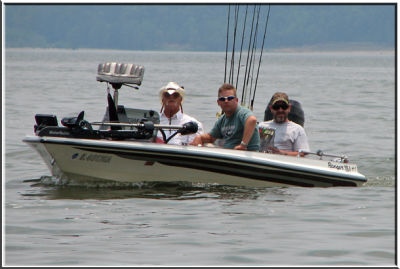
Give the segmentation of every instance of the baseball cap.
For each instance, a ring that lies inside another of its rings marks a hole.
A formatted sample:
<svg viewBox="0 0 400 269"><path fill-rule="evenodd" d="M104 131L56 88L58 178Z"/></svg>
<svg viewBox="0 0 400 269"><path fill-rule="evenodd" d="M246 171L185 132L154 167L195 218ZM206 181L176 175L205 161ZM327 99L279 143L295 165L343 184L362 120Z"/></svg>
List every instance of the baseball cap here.
<svg viewBox="0 0 400 269"><path fill-rule="evenodd" d="M288 94L286 94L282 92L276 92L272 97L270 103L270 105L274 105L276 102L281 101L286 102L284 103L289 104L289 99L287 95Z"/></svg>

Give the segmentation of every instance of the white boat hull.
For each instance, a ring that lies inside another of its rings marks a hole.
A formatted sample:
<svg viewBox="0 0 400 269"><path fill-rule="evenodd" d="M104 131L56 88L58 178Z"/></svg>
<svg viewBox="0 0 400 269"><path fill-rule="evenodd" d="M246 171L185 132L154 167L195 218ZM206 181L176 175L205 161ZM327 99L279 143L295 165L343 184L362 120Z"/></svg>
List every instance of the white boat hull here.
<svg viewBox="0 0 400 269"><path fill-rule="evenodd" d="M91 181L102 180L133 183L138 182L155 181L172 182L183 181L187 182L262 187L289 186L318 187L343 186L358 186L366 182L366 178L358 172L356 164L348 164L329 161L254 152L207 147L180 146L131 141L118 141L49 137L28 136L23 140L37 150L45 161L54 176L79 181Z"/></svg>

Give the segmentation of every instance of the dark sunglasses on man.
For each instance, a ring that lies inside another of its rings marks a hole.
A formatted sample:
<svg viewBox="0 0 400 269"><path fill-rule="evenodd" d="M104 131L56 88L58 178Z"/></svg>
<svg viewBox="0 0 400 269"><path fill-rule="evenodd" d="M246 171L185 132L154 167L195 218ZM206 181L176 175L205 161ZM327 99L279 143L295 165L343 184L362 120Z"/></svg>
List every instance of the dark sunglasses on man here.
<svg viewBox="0 0 400 269"><path fill-rule="evenodd" d="M175 92L171 94L167 92L164 92L163 96L167 98L170 98L168 97L173 96L173 98L177 98L181 95L177 92Z"/></svg>
<svg viewBox="0 0 400 269"><path fill-rule="evenodd" d="M219 97L218 100L222 102L225 102L226 100L230 101L236 98L234 97L236 96L230 96L226 97Z"/></svg>
<svg viewBox="0 0 400 269"><path fill-rule="evenodd" d="M282 102L283 103L275 103L272 107L272 109L277 110L279 110L281 107L284 111L285 110L289 108L289 105L286 103Z"/></svg>

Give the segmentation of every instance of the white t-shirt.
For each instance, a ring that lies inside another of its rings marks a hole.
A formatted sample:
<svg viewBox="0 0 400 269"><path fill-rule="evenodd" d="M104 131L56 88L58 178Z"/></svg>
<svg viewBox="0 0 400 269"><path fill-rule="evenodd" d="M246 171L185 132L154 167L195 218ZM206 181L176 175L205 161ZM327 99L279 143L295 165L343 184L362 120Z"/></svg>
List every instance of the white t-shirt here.
<svg viewBox="0 0 400 269"><path fill-rule="evenodd" d="M180 111L174 115L171 119L171 120L166 116L164 112L161 114L160 121L160 125L181 125L188 122L193 121L197 123L198 125L198 129L197 133L188 135L184 135L178 134L173 137L168 143L169 144L182 145L187 145L191 142L192 142L196 135L203 134L203 124L194 118L185 114ZM167 139L177 131L175 130L168 129L164 130ZM161 139L163 139L162 135L160 131L157 132L157 136Z"/></svg>
<svg viewBox="0 0 400 269"><path fill-rule="evenodd" d="M310 151L307 137L304 129L302 126L291 121L285 122L280 124L275 122L274 120L259 123L259 128L271 128L275 129L275 134L273 143L275 147L281 150L292 151L290 152L302 150L306 151ZM260 149L260 151L266 151L266 149Z"/></svg>

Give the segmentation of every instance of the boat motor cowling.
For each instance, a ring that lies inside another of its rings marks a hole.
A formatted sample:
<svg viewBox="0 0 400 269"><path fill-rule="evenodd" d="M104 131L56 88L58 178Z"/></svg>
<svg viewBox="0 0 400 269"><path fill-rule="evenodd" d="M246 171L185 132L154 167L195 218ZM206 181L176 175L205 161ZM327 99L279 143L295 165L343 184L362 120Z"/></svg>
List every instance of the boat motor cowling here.
<svg viewBox="0 0 400 269"><path fill-rule="evenodd" d="M301 105L298 101L290 99L289 102L291 105L291 111L290 111L288 116L289 120L290 120L304 127L305 118L304 113L304 112ZM265 110L264 119L264 121L268 121L273 119L273 116L271 111L269 107L270 104L268 104Z"/></svg>

